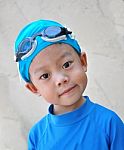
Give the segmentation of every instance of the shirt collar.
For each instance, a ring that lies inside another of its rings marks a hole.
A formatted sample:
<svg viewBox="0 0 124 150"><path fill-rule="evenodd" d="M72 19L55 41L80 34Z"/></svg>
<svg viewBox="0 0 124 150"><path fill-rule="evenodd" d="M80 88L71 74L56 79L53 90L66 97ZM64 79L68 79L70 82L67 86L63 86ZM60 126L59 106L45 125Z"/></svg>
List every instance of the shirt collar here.
<svg viewBox="0 0 124 150"><path fill-rule="evenodd" d="M81 120L89 114L92 110L94 106L94 103L90 101L89 97L88 96L84 96L85 100L85 101L80 107L76 109L71 112L66 113L58 115L54 115L53 112L53 110L54 106L52 105L51 104L48 110L49 112L49 116L50 122L51 122L55 125L62 126L69 125Z"/></svg>

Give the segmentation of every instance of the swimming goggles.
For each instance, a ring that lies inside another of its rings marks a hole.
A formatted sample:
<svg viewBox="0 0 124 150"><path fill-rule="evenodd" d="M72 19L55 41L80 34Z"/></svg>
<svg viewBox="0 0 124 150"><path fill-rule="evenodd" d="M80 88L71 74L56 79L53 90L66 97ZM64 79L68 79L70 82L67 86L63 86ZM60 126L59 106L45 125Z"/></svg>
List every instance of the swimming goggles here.
<svg viewBox="0 0 124 150"><path fill-rule="evenodd" d="M36 48L37 44L37 42L36 37L39 36L40 36L42 40L49 42L56 42L62 40L64 40L68 37L65 37L73 32L67 30L67 28L55 26L52 26L45 28L43 31L35 34L31 37L28 37L23 40L19 45L15 56L16 57L15 60L16 62L20 62L18 61L23 60L32 54Z"/></svg>

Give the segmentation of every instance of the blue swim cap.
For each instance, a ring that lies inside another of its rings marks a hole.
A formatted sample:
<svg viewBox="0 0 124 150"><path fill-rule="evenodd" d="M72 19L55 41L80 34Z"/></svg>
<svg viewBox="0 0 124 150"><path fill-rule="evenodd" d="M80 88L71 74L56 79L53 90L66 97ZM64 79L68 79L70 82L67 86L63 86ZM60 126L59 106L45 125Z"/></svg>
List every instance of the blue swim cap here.
<svg viewBox="0 0 124 150"><path fill-rule="evenodd" d="M68 44L74 48L78 53L81 53L81 49L77 41L69 36L68 35L66 40L62 40L57 42L51 42L45 41L43 40L39 37L36 38L37 42L37 45L35 51L28 57L23 60L19 60L21 61L17 62L18 64L18 69L20 74L24 81L29 82L31 82L29 72L29 68L31 64L32 61L37 54L45 48L53 44L59 43L63 43ZM17 52L19 44L23 41L22 40L28 37L32 37L35 33L37 33L41 31L45 28L51 26L56 26L63 27L62 25L57 22L49 20L37 20L39 21L35 21L31 23L22 29L17 38L15 42L15 53Z"/></svg>

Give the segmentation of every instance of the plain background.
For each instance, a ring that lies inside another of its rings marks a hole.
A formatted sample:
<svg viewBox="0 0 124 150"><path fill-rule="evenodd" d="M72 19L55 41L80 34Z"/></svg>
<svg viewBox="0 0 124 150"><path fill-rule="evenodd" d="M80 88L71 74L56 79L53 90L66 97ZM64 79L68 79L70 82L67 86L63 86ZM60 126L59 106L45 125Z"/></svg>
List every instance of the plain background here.
<svg viewBox="0 0 124 150"><path fill-rule="evenodd" d="M82 49L86 51L88 58L88 70L87 74L89 79L87 88L84 95L89 95L92 100L109 108L116 112L124 121L124 0L54 0L0 0L0 150L27 150L27 135L29 130L34 123L47 113L48 104L40 97L34 95L27 90L24 86L22 82L20 83L16 64L14 61L14 51L13 53L14 43L15 39L19 31L27 24L32 21L42 19L50 19L58 21L63 24L70 28L75 34L77 39L81 45Z"/></svg>

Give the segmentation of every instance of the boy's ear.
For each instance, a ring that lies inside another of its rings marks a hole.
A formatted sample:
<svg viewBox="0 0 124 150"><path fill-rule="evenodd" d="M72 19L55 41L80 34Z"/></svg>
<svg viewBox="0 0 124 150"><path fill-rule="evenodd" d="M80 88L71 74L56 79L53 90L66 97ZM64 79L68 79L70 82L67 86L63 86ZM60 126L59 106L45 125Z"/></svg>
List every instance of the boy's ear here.
<svg viewBox="0 0 124 150"><path fill-rule="evenodd" d="M81 63L83 68L86 73L87 71L87 57L85 52L82 52L80 56Z"/></svg>
<svg viewBox="0 0 124 150"><path fill-rule="evenodd" d="M28 90L35 94L38 94L38 90L37 89L34 85L35 84L30 83L26 83L25 86Z"/></svg>

